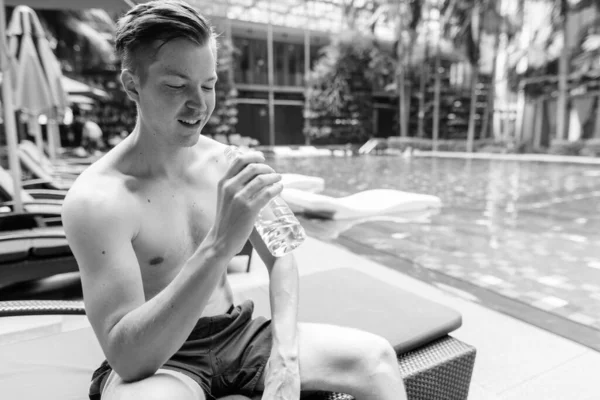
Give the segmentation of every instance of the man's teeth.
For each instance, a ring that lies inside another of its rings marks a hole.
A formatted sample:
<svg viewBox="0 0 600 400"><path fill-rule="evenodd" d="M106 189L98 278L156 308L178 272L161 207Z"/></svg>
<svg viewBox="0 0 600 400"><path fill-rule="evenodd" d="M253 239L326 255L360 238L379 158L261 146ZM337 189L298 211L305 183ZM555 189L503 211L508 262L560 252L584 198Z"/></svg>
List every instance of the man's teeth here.
<svg viewBox="0 0 600 400"><path fill-rule="evenodd" d="M197 123L201 120L185 120L181 119L180 121L181 121L188 124L192 125Z"/></svg>

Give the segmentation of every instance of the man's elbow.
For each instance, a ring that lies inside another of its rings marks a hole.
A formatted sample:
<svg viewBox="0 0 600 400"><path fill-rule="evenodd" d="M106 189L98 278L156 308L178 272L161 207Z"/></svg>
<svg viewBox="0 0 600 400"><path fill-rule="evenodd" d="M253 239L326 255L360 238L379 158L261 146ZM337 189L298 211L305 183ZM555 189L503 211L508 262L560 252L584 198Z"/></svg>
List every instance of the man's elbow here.
<svg viewBox="0 0 600 400"><path fill-rule="evenodd" d="M151 357L150 352L137 348L121 338L114 331L112 337L110 337L106 353L107 359L113 370L126 382L131 382L138 381L153 375L160 367L160 363Z"/></svg>
<svg viewBox="0 0 600 400"><path fill-rule="evenodd" d="M125 382L133 382L142 380L155 374L159 367L146 361L137 359L134 357L121 356L123 357L117 357L112 363L109 358L109 363L118 376Z"/></svg>

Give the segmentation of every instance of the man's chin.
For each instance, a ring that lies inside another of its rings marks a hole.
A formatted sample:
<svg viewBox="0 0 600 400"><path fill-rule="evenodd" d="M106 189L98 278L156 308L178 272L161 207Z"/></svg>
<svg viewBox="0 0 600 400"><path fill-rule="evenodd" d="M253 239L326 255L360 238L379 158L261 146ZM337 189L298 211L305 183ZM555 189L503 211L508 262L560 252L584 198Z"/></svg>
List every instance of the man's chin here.
<svg viewBox="0 0 600 400"><path fill-rule="evenodd" d="M191 147L197 144L198 141L201 135L202 129L200 128L195 131L196 132L190 133L189 133L181 138L181 142L182 146L187 147Z"/></svg>

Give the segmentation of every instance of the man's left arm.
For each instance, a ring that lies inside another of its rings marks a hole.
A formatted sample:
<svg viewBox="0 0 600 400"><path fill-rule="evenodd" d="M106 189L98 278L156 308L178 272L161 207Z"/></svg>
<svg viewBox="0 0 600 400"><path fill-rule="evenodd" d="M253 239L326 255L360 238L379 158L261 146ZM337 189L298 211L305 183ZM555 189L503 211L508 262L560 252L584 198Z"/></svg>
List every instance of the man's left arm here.
<svg viewBox="0 0 600 400"><path fill-rule="evenodd" d="M271 325L273 338L271 354L267 366L265 374L265 391L262 399L276 398L281 399L298 399L300 393L299 354L297 320L299 296L299 279L297 265L294 257L291 253L279 258L272 256L255 228L250 237L251 242L268 269L270 281L269 286L270 300L272 319Z"/></svg>

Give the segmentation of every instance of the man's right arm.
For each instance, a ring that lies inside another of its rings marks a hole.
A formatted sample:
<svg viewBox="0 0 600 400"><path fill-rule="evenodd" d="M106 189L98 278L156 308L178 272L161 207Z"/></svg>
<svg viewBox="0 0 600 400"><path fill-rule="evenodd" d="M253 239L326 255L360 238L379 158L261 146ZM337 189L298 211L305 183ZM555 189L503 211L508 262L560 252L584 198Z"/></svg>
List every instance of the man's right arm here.
<svg viewBox="0 0 600 400"><path fill-rule="evenodd" d="M131 243L136 233L137 224L133 205L128 206L126 196L110 196L103 193L90 193L72 188L63 205L63 223L68 240L79 266L87 315L108 361L121 378L127 381L135 381L151 375L179 349L189 335L223 273L229 260L207 238L200 246L169 285L152 299L146 301L144 294L140 268Z"/></svg>

